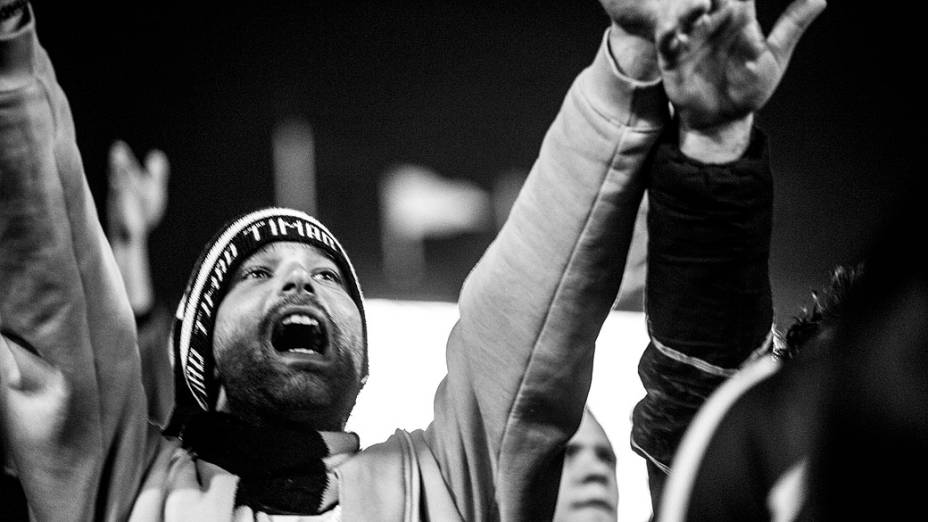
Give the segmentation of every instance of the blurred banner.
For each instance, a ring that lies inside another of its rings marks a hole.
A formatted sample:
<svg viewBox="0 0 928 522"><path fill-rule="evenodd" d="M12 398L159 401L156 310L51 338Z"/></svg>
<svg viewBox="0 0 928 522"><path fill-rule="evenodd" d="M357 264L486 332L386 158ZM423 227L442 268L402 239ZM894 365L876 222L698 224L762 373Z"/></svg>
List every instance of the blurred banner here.
<svg viewBox="0 0 928 522"><path fill-rule="evenodd" d="M380 199L384 272L390 284L397 287L416 285L427 271L424 243L427 239L451 237L465 233L477 233L489 230L492 225L490 196L473 182L448 179L423 166L408 164L403 164L386 171L381 181Z"/></svg>

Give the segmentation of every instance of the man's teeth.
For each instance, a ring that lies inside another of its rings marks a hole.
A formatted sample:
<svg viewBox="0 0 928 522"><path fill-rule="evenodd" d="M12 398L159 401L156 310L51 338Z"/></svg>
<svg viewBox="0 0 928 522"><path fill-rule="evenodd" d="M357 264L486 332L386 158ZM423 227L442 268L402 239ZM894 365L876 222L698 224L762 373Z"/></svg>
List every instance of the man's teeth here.
<svg viewBox="0 0 928 522"><path fill-rule="evenodd" d="M285 317L280 324L287 325L294 324L298 324L310 326L318 326L318 321L314 318L308 315L302 314L294 314Z"/></svg>
<svg viewBox="0 0 928 522"><path fill-rule="evenodd" d="M286 351L291 352L310 354L317 354L319 353L315 351L307 348L291 348Z"/></svg>
<svg viewBox="0 0 928 522"><path fill-rule="evenodd" d="M287 353L313 355L317 356L324 353L324 328L315 317L306 313L294 312L283 317L272 335L272 342L278 351Z"/></svg>

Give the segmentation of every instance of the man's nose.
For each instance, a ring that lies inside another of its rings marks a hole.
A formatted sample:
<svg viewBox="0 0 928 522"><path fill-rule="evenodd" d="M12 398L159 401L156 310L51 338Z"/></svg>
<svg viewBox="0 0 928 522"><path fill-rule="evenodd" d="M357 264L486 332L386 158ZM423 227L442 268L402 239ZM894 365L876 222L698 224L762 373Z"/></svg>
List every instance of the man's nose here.
<svg viewBox="0 0 928 522"><path fill-rule="evenodd" d="M595 483L601 484L605 486L608 486L610 482L607 470L599 469L590 469L583 473L579 482L582 484Z"/></svg>
<svg viewBox="0 0 928 522"><path fill-rule="evenodd" d="M285 294L314 293L314 288L311 275L306 270L301 267L294 267L286 273L281 286L281 293Z"/></svg>
<svg viewBox="0 0 928 522"><path fill-rule="evenodd" d="M591 452L587 452L576 463L578 469L582 470L582 482L597 482L608 483L608 476L615 473L613 469L608 463L601 459Z"/></svg>

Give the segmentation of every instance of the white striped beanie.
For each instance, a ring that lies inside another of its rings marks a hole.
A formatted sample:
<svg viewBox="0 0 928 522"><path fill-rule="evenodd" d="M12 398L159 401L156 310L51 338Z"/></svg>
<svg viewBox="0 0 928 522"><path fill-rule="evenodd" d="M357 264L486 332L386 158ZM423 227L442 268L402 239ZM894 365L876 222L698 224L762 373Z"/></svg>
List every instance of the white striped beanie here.
<svg viewBox="0 0 928 522"><path fill-rule="evenodd" d="M228 283L240 263L266 244L274 242L303 242L321 249L335 261L345 277L345 288L356 304L361 315L364 347L364 358L361 378L366 379L368 373L367 336L362 292L353 267L347 255L333 234L320 222L306 213L288 208L268 207L243 214L227 223L207 244L196 263L176 312L171 333L171 349L175 380L175 411L171 423L176 429L182 429L183 418L197 410L212 411L216 404L220 385L214 374L215 363L212 344L212 335L216 312L228 288Z"/></svg>

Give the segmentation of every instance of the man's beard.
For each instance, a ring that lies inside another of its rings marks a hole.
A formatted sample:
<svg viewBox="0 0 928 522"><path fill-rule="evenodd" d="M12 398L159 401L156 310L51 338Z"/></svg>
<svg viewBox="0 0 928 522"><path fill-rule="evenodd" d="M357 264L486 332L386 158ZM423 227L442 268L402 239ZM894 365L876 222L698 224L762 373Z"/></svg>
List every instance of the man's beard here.
<svg viewBox="0 0 928 522"><path fill-rule="evenodd" d="M354 405L361 387L360 371L351 357L361 344L361 340L345 332L332 321L332 338L327 350L334 350L334 364L323 372L311 371L290 367L277 358L274 348L268 344L256 345L257 341L251 338L251 343L242 341L226 348L217 358L217 367L231 413L251 422L262 423L299 423L320 430L341 430Z"/></svg>

